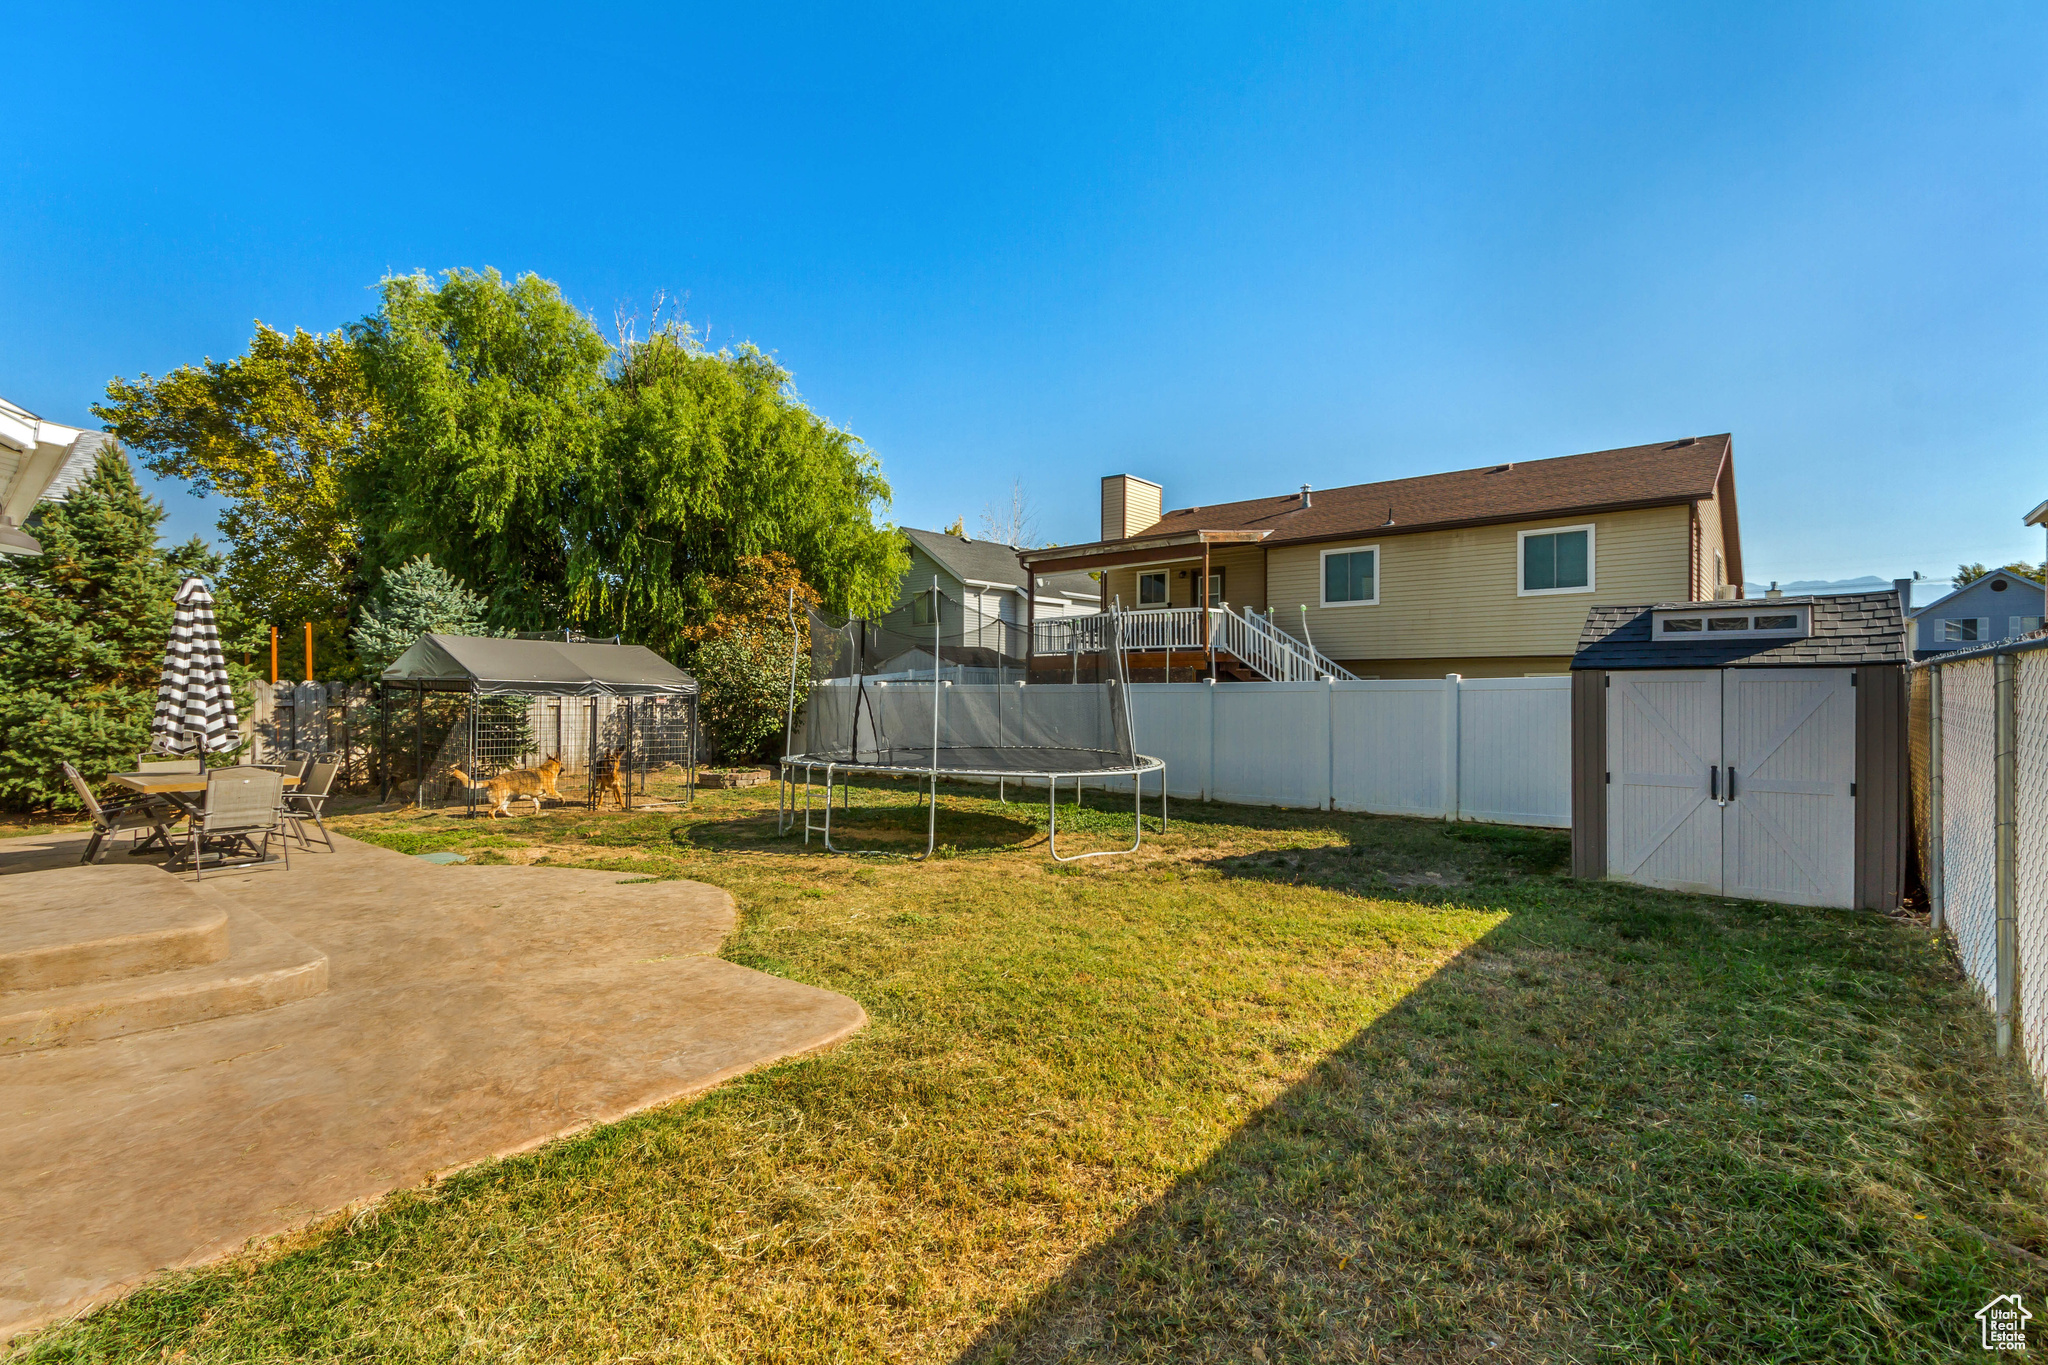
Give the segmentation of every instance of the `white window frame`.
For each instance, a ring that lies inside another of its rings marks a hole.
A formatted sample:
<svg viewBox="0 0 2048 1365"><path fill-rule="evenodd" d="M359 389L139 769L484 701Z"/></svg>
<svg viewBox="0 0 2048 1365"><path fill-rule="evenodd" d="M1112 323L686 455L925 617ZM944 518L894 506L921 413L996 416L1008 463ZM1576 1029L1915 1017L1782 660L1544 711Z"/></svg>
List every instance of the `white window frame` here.
<svg viewBox="0 0 2048 1365"><path fill-rule="evenodd" d="M1384 565L1384 559L1379 543L1325 548L1320 553L1318 563L1318 594L1320 608L1327 609L1379 606ZM1327 558L1334 554L1346 555L1371 551L1374 556L1374 592L1372 598L1332 602L1327 599Z"/></svg>
<svg viewBox="0 0 2048 1365"><path fill-rule="evenodd" d="M1161 568L1140 570L1136 576L1134 591L1138 598L1136 607L1141 610L1170 608L1172 579L1169 570ZM1156 577L1161 580L1163 592L1163 600L1156 603L1148 603L1143 600L1143 592L1144 580L1148 577Z"/></svg>
<svg viewBox="0 0 2048 1365"><path fill-rule="evenodd" d="M1514 572L1517 584L1517 595L1521 597L1592 593L1597 590L1597 533L1595 523L1576 524L1538 527L1518 531L1515 551ZM1524 586L1523 576L1525 569L1525 539L1532 535L1552 535L1581 530L1587 532L1587 566L1588 582L1583 586L1540 589L1531 589Z"/></svg>

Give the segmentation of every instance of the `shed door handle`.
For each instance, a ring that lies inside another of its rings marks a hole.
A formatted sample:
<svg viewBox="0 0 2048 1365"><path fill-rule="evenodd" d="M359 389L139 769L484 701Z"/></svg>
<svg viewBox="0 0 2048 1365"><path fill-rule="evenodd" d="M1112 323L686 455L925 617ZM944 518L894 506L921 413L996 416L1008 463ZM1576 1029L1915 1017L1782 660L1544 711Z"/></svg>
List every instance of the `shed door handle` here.
<svg viewBox="0 0 2048 1365"><path fill-rule="evenodd" d="M1727 799L1731 801L1736 798L1736 771L1733 765L1728 765L1727 788Z"/></svg>
<svg viewBox="0 0 2048 1365"><path fill-rule="evenodd" d="M1719 782L1720 770L1718 766L1710 766L1710 799L1720 801Z"/></svg>

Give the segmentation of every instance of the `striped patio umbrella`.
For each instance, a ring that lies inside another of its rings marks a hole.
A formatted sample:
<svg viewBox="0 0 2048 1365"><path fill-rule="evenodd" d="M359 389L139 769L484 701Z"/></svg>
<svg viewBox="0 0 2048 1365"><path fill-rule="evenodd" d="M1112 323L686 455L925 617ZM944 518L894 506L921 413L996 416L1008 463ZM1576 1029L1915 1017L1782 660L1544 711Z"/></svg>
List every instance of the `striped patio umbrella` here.
<svg viewBox="0 0 2048 1365"><path fill-rule="evenodd" d="M211 596L202 578L188 577L177 594L174 622L162 672L152 730L152 750L161 753L189 753L233 750L240 742L238 722L226 663L221 649Z"/></svg>

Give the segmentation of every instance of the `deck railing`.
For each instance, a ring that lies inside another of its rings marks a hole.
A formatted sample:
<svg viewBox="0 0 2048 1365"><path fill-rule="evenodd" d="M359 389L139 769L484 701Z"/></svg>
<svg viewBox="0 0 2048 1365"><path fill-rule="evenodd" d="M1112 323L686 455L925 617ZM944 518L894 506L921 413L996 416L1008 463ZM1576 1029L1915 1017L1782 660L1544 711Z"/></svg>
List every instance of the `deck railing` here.
<svg viewBox="0 0 2048 1365"><path fill-rule="evenodd" d="M1264 617L1224 605L1206 609L1210 633L1203 635L1203 608L1159 608L1122 613L1122 647L1128 652L1189 652L1210 649L1233 656L1270 681L1315 681L1326 676L1352 680L1354 676L1331 659L1273 625ZM1117 617L1111 613L1043 619L1033 623L1033 653L1040 655L1057 655L1103 648L1110 622Z"/></svg>

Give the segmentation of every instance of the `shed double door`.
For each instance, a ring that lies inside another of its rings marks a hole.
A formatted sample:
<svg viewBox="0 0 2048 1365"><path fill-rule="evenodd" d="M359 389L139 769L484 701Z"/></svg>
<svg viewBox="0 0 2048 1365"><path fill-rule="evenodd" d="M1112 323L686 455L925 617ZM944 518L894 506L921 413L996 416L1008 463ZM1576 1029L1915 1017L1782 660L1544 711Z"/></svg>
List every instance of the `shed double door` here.
<svg viewBox="0 0 2048 1365"><path fill-rule="evenodd" d="M1608 674L1608 867L1610 877L1663 888L1818 906L1851 907L1854 895L1855 694L1851 669L1722 669L1615 672Z"/></svg>

